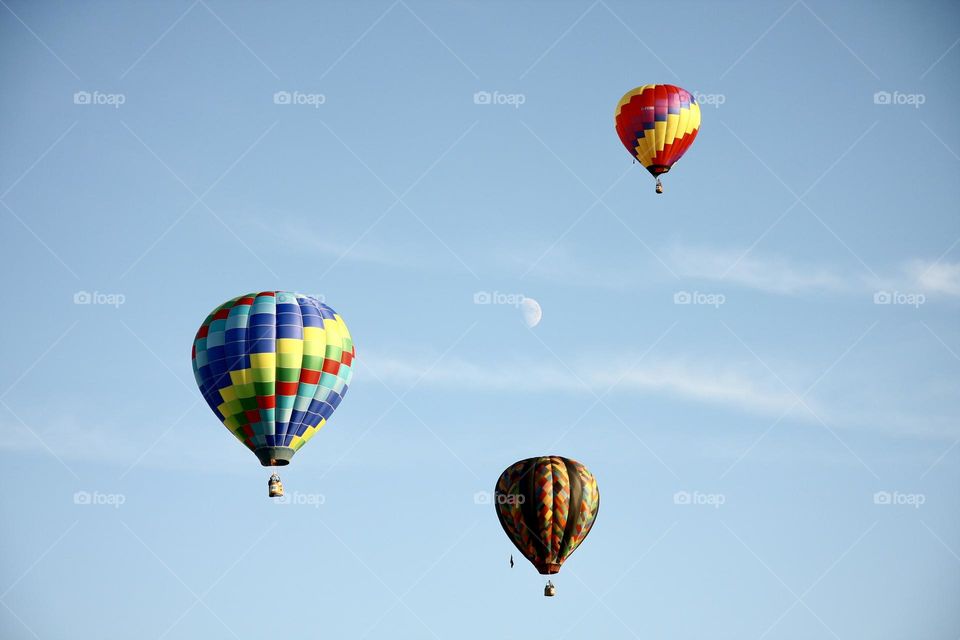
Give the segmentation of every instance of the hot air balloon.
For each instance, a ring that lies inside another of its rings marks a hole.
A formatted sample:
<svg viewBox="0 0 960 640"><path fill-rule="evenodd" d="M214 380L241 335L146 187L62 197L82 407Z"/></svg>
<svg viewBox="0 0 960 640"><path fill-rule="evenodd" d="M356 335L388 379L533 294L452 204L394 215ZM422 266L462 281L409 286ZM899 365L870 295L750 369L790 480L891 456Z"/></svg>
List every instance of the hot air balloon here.
<svg viewBox="0 0 960 640"><path fill-rule="evenodd" d="M501 526L515 546L534 566L541 575L558 574L563 563L585 539L593 526L599 507L599 493L596 481L591 472L581 463L559 456L548 456L525 459L513 464L502 473L495 488L494 503ZM555 588L549 580L543 593L547 596L554 596Z"/></svg>
<svg viewBox="0 0 960 640"><path fill-rule="evenodd" d="M195 337L192 356L193 370L202 395L211 409L233 435L257 456L263 466L274 467L288 465L294 454L322 428L343 399L351 379L355 349L345 322L334 310L315 297L280 291L264 291L234 298L214 309L202 324ZM270 497L282 496L283 491L278 474L272 474L269 484Z"/></svg>
<svg viewBox="0 0 960 640"><path fill-rule="evenodd" d="M676 161L681 158L696 138L701 122L700 108L692 94L677 86L666 84L649 84L631 90L622 97L615 111L615 128L622 143L631 155L645 167L656 179L656 193L663 193L663 188L659 176L668 172Z"/></svg>

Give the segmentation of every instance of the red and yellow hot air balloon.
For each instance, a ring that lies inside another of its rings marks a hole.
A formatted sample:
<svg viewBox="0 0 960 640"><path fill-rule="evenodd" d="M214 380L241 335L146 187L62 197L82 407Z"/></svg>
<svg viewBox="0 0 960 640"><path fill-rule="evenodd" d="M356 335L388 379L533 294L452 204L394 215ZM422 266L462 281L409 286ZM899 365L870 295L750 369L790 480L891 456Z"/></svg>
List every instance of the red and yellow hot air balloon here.
<svg viewBox="0 0 960 640"><path fill-rule="evenodd" d="M584 540L592 528L599 508L599 491L593 474L581 463L559 456L545 456L522 460L513 464L502 473L495 488L494 503L501 526L515 546L543 576L559 573L563 563ZM555 588L549 581L543 593L547 596L554 596Z"/></svg>
<svg viewBox="0 0 960 640"><path fill-rule="evenodd" d="M622 143L631 155L657 179L656 192L663 193L659 176L669 171L675 162L681 158L696 138L701 122L701 112L694 96L682 88L667 84L648 84L636 88L626 93L618 103L615 113L615 128Z"/></svg>

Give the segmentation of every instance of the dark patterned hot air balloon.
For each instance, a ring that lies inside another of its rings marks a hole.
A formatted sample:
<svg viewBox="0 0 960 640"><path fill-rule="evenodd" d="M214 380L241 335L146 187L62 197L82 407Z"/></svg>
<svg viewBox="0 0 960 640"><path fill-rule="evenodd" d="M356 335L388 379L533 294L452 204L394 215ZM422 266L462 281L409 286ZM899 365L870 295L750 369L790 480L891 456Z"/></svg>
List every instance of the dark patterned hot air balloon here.
<svg viewBox="0 0 960 640"><path fill-rule="evenodd" d="M350 383L355 350L347 326L335 311L315 297L280 291L266 291L237 297L215 308L201 326L194 341L192 358L195 377L204 399L230 432L257 456L263 466L282 466L288 464L295 453L323 427L340 403ZM270 485L271 496L283 495L278 476Z"/></svg>
<svg viewBox="0 0 960 640"><path fill-rule="evenodd" d="M595 478L587 468L578 462L558 456L548 456L527 459L514 463L501 474L496 486L494 503L501 526L516 547L542 575L558 574L563 563L584 540L593 526L599 507L599 493ZM549 583L544 595L553 595L553 585Z"/></svg>
<svg viewBox="0 0 960 640"><path fill-rule="evenodd" d="M630 154L646 168L657 180L657 193L663 193L659 176L669 171L675 162L681 158L696 138L701 122L701 112L694 96L682 88L667 84L649 84L633 89L625 94L618 104L615 113L615 128L621 141Z"/></svg>

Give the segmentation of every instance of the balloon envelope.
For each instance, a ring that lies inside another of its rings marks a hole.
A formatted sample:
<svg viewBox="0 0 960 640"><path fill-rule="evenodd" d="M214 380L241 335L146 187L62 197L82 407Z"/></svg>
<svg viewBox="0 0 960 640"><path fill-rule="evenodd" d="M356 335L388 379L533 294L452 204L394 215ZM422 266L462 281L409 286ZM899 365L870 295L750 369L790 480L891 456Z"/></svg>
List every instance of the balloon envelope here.
<svg viewBox="0 0 960 640"><path fill-rule="evenodd" d="M595 478L587 468L578 462L558 456L528 458L515 463L502 473L496 485L494 504L502 527L518 550L530 561L541 574L556 574L563 563L584 540L593 526L599 507L599 493Z"/></svg>
<svg viewBox="0 0 960 640"><path fill-rule="evenodd" d="M317 298L283 291L266 291L237 297L215 308L202 324L195 337L192 358L195 377L204 399L230 432L255 453L265 467L287 465L293 455L326 423L343 398L350 382L355 351L348 329L338 314Z"/></svg>
<svg viewBox="0 0 960 640"><path fill-rule="evenodd" d="M647 84L629 91L620 99L615 112L615 127L622 143L630 154L654 176L658 176L669 171L673 164L681 158L696 138L701 122L701 112L694 96L680 87L666 84Z"/></svg>

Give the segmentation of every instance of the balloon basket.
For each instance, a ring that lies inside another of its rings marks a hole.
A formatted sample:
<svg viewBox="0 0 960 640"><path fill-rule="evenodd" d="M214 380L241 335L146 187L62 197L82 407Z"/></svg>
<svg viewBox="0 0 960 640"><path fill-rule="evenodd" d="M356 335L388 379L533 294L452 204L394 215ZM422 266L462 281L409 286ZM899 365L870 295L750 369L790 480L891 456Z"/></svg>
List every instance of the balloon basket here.
<svg viewBox="0 0 960 640"><path fill-rule="evenodd" d="M268 491L269 497L273 498L284 497L284 492L282 482L277 474L273 474L268 481Z"/></svg>
<svg viewBox="0 0 960 640"><path fill-rule="evenodd" d="M544 597L554 597L556 594L556 587L551 583L553 582L548 581L544 588Z"/></svg>

